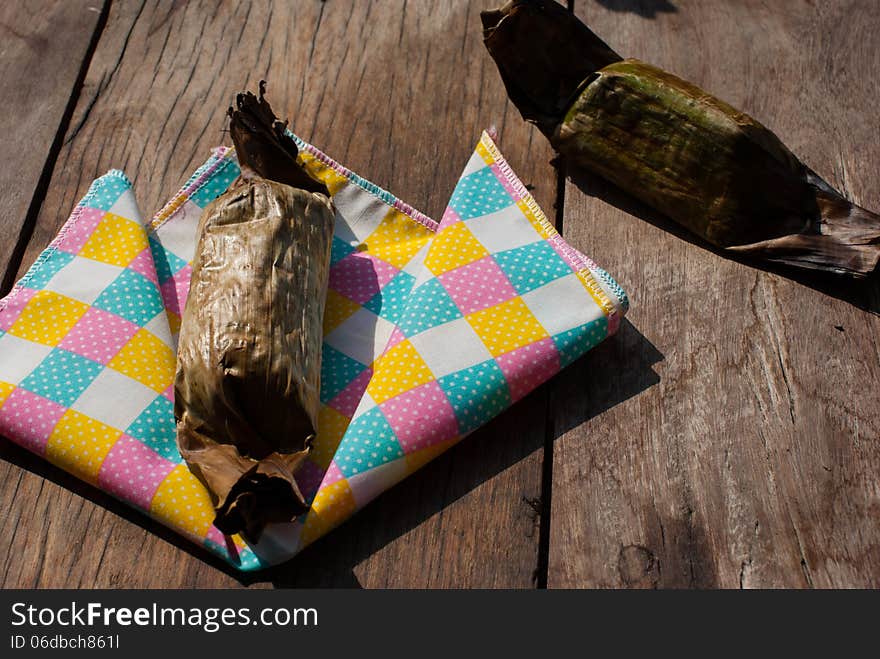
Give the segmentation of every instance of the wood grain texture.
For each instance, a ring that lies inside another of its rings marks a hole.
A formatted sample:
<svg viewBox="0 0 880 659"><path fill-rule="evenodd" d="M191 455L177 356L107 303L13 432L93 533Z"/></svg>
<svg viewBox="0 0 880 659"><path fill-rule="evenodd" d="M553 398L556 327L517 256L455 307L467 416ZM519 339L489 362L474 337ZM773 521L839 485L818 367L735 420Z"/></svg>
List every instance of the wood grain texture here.
<svg viewBox="0 0 880 659"><path fill-rule="evenodd" d="M860 307L877 309L876 281L863 286L794 277L790 272L768 272L727 259L689 240L665 221L600 180L570 170L565 190L564 236L615 274L634 302L621 336L592 353L555 381L553 414L555 429L548 585L552 587L860 587L880 585L880 411L876 395L880 358L877 346L880 318ZM755 0L577 1L576 12L619 53L651 62L694 82L761 120L810 166L862 206L880 209L877 105L880 85L880 15L873 3L843 0L766 2Z"/></svg>
<svg viewBox="0 0 880 659"><path fill-rule="evenodd" d="M96 31L100 28L103 0L48 0L40 3L9 2L0 4L0 90L4 99L4 110L0 116L0 164L0 188L4 193L4 202L0 211L0 296L9 289L20 259L19 236L33 218L29 213L40 186L43 173L57 148L55 142L71 103L76 97L81 70ZM27 244L25 235L20 246Z"/></svg>
<svg viewBox="0 0 880 659"><path fill-rule="evenodd" d="M23 273L54 235L91 180L113 166L122 169L135 181L135 194L144 213L157 209L207 156L210 147L226 142L224 111L236 91L268 78L268 95L278 115L290 117L292 129L340 161L434 217L438 218L482 128L496 124L502 149L550 215L557 186L547 144L520 121L482 48L478 12L493 2L303 2L113 2L19 274ZM531 586L537 562L541 464L549 404L544 388L391 491L292 562L257 577L257 584L414 587ZM4 586L212 587L238 585L236 577L168 531L4 441L0 483L0 555L6 555Z"/></svg>

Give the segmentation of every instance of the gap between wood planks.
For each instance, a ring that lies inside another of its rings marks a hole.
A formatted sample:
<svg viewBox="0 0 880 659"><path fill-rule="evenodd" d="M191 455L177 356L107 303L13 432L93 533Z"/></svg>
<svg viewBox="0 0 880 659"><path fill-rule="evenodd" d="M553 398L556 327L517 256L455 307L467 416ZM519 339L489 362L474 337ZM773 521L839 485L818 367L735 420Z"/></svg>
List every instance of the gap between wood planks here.
<svg viewBox="0 0 880 659"><path fill-rule="evenodd" d="M24 221L0 284L0 297L4 296L12 289L26 250L34 231L39 213L45 199L49 184L75 109L84 85L85 78L91 63L93 55L106 25L112 0L105 0L101 6L100 13L59 123L28 207Z"/></svg>

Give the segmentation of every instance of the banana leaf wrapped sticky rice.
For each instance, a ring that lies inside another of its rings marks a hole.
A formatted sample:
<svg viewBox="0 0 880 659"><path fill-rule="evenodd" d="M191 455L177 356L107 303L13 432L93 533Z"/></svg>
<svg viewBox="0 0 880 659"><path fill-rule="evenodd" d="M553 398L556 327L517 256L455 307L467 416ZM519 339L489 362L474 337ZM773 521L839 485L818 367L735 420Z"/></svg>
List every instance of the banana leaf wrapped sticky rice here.
<svg viewBox="0 0 880 659"><path fill-rule="evenodd" d="M712 244L727 251L802 268L863 277L874 270L880 258L880 216L852 204L789 151L778 137L751 117L676 76L634 59L623 59L572 14L553 0L511 0L500 9L482 13L485 44L497 65L510 97L525 118L535 123L570 164L598 174Z"/></svg>
<svg viewBox="0 0 880 659"><path fill-rule="evenodd" d="M319 400L322 319L328 278L334 214L325 186L309 177L296 163L297 149L264 99L262 82L259 99L252 94L239 94L236 109L230 109L232 136L243 172L241 180L203 210L191 281L181 327L175 388L175 413L179 451L192 471L211 492L216 511L215 526L226 534L242 533L256 540L267 523L289 521L307 509L296 479L296 472L309 452L316 429Z"/></svg>

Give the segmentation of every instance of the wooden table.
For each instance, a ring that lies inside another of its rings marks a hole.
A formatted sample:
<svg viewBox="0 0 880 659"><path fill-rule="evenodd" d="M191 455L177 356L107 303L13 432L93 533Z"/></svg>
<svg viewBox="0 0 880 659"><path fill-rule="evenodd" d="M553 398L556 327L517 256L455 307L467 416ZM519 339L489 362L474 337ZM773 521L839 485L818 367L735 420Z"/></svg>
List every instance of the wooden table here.
<svg viewBox="0 0 880 659"><path fill-rule="evenodd" d="M350 167L437 218L482 128L495 124L503 151L569 240L609 269L628 291L634 304L620 333L291 562L254 578L253 585L383 587L880 587L880 361L877 287L789 277L729 260L666 230L667 223L601 181L554 165L545 138L521 121L481 43L478 12L494 1L165 2L44 0L0 4L0 87L3 91L0 154L0 254L4 294L47 245L91 180L113 166L127 171L144 212L155 210L225 136L224 113L234 92L268 78L271 100L299 133ZM880 209L880 7L865 0L575 0L574 10L616 49L681 74L761 119L828 181L866 208ZM162 527L4 440L0 444L0 554L4 587L208 587L240 585L239 577Z"/></svg>

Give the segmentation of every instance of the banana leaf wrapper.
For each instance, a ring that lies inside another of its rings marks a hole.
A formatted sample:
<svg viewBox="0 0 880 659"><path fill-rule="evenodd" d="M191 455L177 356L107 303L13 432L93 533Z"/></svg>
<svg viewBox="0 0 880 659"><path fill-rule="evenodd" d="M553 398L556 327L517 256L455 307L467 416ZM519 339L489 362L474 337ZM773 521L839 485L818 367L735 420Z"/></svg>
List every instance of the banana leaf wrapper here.
<svg viewBox="0 0 880 659"><path fill-rule="evenodd" d="M621 58L574 15L552 0L513 0L498 10L483 12L484 42L498 67L510 97L525 119L537 125L567 162L601 176L723 251L802 268L862 278L874 271L880 258L880 216L848 201L795 156L776 135L753 118L681 78L638 60Z"/></svg>
<svg viewBox="0 0 880 659"><path fill-rule="evenodd" d="M256 541L267 523L290 521L308 509L294 476L310 450L316 432L319 404L322 320L328 282L334 211L324 188L296 166L296 149L262 97L241 94L232 117L232 135L249 176L206 207L201 218L189 292L181 326L175 387L175 412L178 446L190 469L210 490L216 510L215 526L228 536L239 532ZM262 177L264 171L283 182Z"/></svg>

